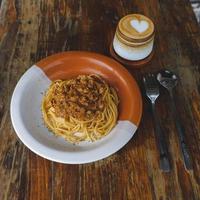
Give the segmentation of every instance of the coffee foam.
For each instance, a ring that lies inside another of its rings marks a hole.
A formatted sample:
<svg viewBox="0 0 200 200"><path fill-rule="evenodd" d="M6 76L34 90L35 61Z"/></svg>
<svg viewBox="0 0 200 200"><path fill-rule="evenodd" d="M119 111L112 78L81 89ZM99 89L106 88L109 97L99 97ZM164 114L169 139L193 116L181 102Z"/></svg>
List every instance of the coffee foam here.
<svg viewBox="0 0 200 200"><path fill-rule="evenodd" d="M154 25L152 21L150 19L143 15L137 14L131 14L133 15L128 15L122 18L119 23L118 26L118 27L120 34L128 40L136 42L136 40L141 41L139 42L150 39L154 33Z"/></svg>

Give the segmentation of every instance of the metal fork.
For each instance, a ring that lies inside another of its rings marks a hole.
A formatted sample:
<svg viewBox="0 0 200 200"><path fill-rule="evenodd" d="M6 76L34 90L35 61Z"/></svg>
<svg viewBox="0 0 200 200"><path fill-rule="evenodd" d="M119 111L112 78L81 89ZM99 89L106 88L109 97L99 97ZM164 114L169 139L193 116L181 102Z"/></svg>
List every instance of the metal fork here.
<svg viewBox="0 0 200 200"><path fill-rule="evenodd" d="M157 140L157 144L159 149L160 155L160 167L163 171L167 172L170 171L170 163L169 161L167 147L164 136L162 133L162 132L158 117L155 110L155 104L156 100L159 96L159 86L157 81L154 75L152 74L147 74L147 75L143 77L143 80L146 92L147 97L149 98L151 102L152 110L154 121L155 132Z"/></svg>

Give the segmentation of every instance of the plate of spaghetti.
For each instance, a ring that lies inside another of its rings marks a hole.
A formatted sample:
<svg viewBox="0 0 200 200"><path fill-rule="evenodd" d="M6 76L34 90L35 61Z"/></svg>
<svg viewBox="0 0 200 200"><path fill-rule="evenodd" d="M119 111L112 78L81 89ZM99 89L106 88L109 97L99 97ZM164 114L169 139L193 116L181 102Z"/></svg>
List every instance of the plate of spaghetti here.
<svg viewBox="0 0 200 200"><path fill-rule="evenodd" d="M87 52L69 51L50 56L40 61L28 69L20 79L16 86L11 99L11 120L16 133L23 143L31 150L37 154L47 159L61 163L78 164L93 162L108 157L122 148L133 136L139 125L142 113L142 100L138 85L134 79L126 69L117 62L110 58L99 54Z"/></svg>

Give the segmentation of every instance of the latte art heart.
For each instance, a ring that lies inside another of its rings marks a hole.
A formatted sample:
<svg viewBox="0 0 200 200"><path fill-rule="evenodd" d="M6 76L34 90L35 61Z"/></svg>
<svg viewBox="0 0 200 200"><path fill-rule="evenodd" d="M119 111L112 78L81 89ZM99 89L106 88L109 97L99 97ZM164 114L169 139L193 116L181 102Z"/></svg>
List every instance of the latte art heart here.
<svg viewBox="0 0 200 200"><path fill-rule="evenodd" d="M131 26L138 32L141 33L146 31L149 27L149 25L147 21L143 20L140 21L136 19L134 19L130 21Z"/></svg>

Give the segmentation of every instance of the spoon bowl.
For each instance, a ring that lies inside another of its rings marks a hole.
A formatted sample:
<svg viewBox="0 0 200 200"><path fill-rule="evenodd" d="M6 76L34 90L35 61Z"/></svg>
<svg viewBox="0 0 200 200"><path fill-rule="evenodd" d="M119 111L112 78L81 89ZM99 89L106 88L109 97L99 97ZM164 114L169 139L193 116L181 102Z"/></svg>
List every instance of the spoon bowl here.
<svg viewBox="0 0 200 200"><path fill-rule="evenodd" d="M171 90L172 89L177 85L178 79L177 75L176 75L170 71L168 70L164 70L160 71L157 75L157 79L160 84L168 90Z"/></svg>

